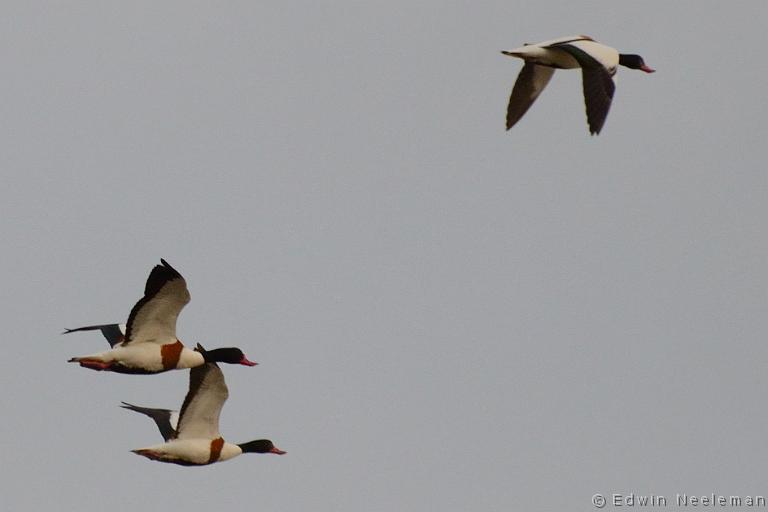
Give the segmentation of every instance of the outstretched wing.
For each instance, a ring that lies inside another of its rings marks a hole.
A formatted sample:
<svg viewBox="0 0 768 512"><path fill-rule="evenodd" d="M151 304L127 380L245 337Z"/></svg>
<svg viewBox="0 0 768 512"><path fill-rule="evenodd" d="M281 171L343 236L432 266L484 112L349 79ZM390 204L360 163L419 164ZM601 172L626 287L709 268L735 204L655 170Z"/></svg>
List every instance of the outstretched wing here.
<svg viewBox="0 0 768 512"><path fill-rule="evenodd" d="M580 48L571 44L556 44L555 47L569 53L580 64L582 71L583 90L585 102L587 118L591 134L599 134L607 117L615 90L615 85L611 75L604 65Z"/></svg>
<svg viewBox="0 0 768 512"><path fill-rule="evenodd" d="M554 73L554 68L538 65L528 62L526 62L519 74L512 91L507 109L506 128L508 130L516 124L523 116L546 86Z"/></svg>
<svg viewBox="0 0 768 512"><path fill-rule="evenodd" d="M181 409L176 436L177 439L215 439L220 437L219 428L219 419L221 410L228 396L228 391L223 374L216 363L207 363L190 369L190 376L189 389Z"/></svg>
<svg viewBox="0 0 768 512"><path fill-rule="evenodd" d="M146 415L153 419L165 441L170 440L174 436L176 431L175 428L178 421L178 416L175 411L165 409L141 407L124 402L123 401L121 407Z"/></svg>
<svg viewBox="0 0 768 512"><path fill-rule="evenodd" d="M149 342L161 344L177 342L176 329L176 323L179 313L190 300L190 295L184 278L164 260L160 259L162 264L154 267L149 276L146 283L144 297L138 301L131 311L128 319L124 344Z"/></svg>
<svg viewBox="0 0 768 512"><path fill-rule="evenodd" d="M124 341L126 326L125 324L102 324L100 325L94 325L71 329L67 329L61 334L65 334L73 332L83 331L100 330L102 334L107 340L112 347Z"/></svg>

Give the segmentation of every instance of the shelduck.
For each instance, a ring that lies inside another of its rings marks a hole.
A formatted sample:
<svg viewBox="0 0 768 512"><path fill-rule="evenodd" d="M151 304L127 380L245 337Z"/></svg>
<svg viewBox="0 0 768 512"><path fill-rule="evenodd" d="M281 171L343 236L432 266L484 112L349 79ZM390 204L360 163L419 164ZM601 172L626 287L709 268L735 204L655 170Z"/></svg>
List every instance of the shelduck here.
<svg viewBox="0 0 768 512"><path fill-rule="evenodd" d="M223 348L202 352L186 348L176 336L176 324L179 313L190 300L190 295L184 278L172 267L161 258L161 265L156 265L151 271L146 283L144 295L132 308L126 324L103 324L64 330L64 333L92 330L100 330L110 344L111 350L73 358L68 361L93 370L133 374L153 374L175 369L191 368L214 362L253 366L258 364L247 359L239 348Z"/></svg>
<svg viewBox="0 0 768 512"><path fill-rule="evenodd" d="M134 450L132 452L156 461L189 466L206 465L231 459L243 453L271 453L281 455L287 453L275 446L271 440L263 439L237 444L225 442L219 431L219 417L224 403L228 397L228 390L222 372L216 363L208 363L190 369L189 389L177 418L173 410L142 407L123 402L122 407L147 415L154 420L166 442ZM198 345L196 350L205 353L204 349Z"/></svg>
<svg viewBox="0 0 768 512"><path fill-rule="evenodd" d="M608 115L615 88L613 78L619 65L651 73L655 71L646 65L642 57L634 54L621 54L615 49L597 42L587 35L564 37L534 44L526 44L519 48L501 52L506 55L522 59L526 62L519 74L511 94L507 111L506 125L507 131L520 120L546 86L556 69L568 69L581 68L586 111L590 134L599 134Z"/></svg>

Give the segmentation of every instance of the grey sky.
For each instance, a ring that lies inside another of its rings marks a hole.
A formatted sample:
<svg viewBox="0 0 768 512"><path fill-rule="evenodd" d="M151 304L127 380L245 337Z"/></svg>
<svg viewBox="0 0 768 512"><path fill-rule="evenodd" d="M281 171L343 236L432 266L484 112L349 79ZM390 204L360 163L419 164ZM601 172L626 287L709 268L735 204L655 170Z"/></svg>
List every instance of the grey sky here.
<svg viewBox="0 0 768 512"><path fill-rule="evenodd" d="M766 2L693 2L450 2L279 2L200 2L5 2L0 17L2 172L0 223L5 348L2 356L0 510L115 510L281 510L342 511L591 510L590 497L596 492L768 494L765 396L767 255ZM210 467L186 468L149 462L128 451L161 440L151 420L118 408L120 401L178 409L186 391L187 371L140 377L92 372L66 363L67 358L107 346L97 334L58 335L66 327L125 320L150 270L163 256L186 277L193 299L179 319L179 336L187 344L242 347L258 368L225 367L230 394L220 422L224 438L237 443L267 436L289 453L283 457L250 455ZM600 137L588 136L578 71L558 71L531 111L508 133L503 130L507 97L522 64L498 51L580 32L646 60L655 75L620 68L612 110Z"/></svg>

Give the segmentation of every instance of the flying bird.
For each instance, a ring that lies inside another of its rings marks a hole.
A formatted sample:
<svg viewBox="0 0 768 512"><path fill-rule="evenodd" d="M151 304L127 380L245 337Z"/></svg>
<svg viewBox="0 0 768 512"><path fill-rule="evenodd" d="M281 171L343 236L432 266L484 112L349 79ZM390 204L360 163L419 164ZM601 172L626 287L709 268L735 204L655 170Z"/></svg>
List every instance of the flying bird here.
<svg viewBox="0 0 768 512"><path fill-rule="evenodd" d="M226 442L219 432L219 417L224 403L228 397L228 390L222 372L216 363L209 363L190 369L189 389L177 418L172 410L141 407L123 402L122 407L147 415L154 420L166 442L131 451L137 454L157 461L189 466L205 465L224 461L245 453L271 453L281 455L287 453L274 446L271 440L263 439L237 444ZM205 353L204 349L198 344L196 350Z"/></svg>
<svg viewBox="0 0 768 512"><path fill-rule="evenodd" d="M191 368L214 362L253 366L258 364L247 359L239 348L223 348L202 352L186 348L176 336L176 324L179 313L190 300L190 295L184 278L162 258L161 265L156 265L151 271L146 283L144 295L132 308L126 324L106 324L67 329L63 333L92 330L101 330L112 348L108 351L72 358L68 361L93 370L133 374L153 374L175 369Z"/></svg>
<svg viewBox="0 0 768 512"><path fill-rule="evenodd" d="M519 74L511 94L507 111L506 125L507 131L520 120L546 86L557 68L562 69L581 68L586 111L590 134L599 134L603 126L609 111L615 88L613 78L619 65L651 73L655 71L646 65L642 57L634 54L621 54L615 49L597 42L590 37L582 35L565 37L533 44L526 44L519 48L501 52L506 55L522 59L526 62Z"/></svg>

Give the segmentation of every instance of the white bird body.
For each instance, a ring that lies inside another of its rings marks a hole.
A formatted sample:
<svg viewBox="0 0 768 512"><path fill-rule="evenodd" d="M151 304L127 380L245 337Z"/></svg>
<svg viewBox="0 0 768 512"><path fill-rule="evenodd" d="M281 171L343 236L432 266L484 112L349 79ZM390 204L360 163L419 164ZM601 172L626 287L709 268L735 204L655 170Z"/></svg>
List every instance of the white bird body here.
<svg viewBox="0 0 768 512"><path fill-rule="evenodd" d="M88 355L80 356L77 360L90 361L99 361L112 371L116 371L113 367L122 367L124 373L159 373L169 369L169 363L171 359L176 360L170 369L187 369L202 365L205 361L202 354L183 346L179 341L177 344L158 345L154 343L138 343L125 346L118 344L113 349ZM135 372L129 370L135 368Z"/></svg>
<svg viewBox="0 0 768 512"><path fill-rule="evenodd" d="M619 59L619 54L616 49L597 42L586 36L568 36L533 44L525 45L519 48L502 52L506 55L518 57L528 62L540 65L563 69L573 69L582 67L579 63L571 54L555 46L567 43L574 47L581 49L602 65L611 75L615 74Z"/></svg>
<svg viewBox="0 0 768 512"><path fill-rule="evenodd" d="M242 454L242 450L238 445L226 442L220 437L214 440L205 438L191 439L176 439L161 444L157 444L134 450L133 452L154 460L185 465L204 465L228 460Z"/></svg>

